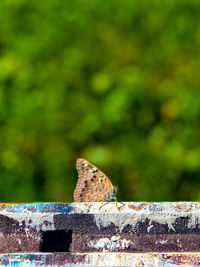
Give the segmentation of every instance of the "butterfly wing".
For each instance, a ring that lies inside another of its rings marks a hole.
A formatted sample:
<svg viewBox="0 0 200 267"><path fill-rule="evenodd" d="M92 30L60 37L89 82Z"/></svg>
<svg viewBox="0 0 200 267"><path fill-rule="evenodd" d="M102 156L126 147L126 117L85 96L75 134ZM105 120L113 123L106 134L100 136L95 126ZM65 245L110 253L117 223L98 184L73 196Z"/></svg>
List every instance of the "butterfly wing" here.
<svg viewBox="0 0 200 267"><path fill-rule="evenodd" d="M76 165L76 166L78 173L79 178L74 192L74 198L75 202L79 202L96 201L98 202L103 201L106 195L114 190L114 188L108 177L95 166L87 161L83 159L78 159Z"/></svg>

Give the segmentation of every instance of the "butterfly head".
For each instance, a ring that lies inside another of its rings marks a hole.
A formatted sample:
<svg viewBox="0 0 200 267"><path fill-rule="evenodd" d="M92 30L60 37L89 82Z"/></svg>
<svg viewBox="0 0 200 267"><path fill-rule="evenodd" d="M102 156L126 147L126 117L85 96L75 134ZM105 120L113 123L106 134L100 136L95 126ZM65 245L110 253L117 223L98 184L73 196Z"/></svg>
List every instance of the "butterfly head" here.
<svg viewBox="0 0 200 267"><path fill-rule="evenodd" d="M105 198L105 200L111 200L115 198L116 192L115 187L113 190L108 193L107 194Z"/></svg>

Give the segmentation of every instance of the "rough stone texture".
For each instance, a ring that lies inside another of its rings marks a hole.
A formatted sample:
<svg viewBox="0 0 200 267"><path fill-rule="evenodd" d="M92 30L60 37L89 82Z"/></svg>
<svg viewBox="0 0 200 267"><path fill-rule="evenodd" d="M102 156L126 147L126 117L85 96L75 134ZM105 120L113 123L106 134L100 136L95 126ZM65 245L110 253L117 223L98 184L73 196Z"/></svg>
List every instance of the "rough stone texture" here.
<svg viewBox="0 0 200 267"><path fill-rule="evenodd" d="M184 202L172 203L168 202L158 203L119 203L120 211L116 209L115 203L105 203L100 211L99 208L101 203L75 203L71 204L49 203L42 203L11 205L0 204L0 253L19 252L41 252L41 247L45 247L42 238L44 232L51 231L72 231L72 240L66 240L66 244L70 242L70 252L76 253L93 252L179 252L194 252L200 251L200 204L192 202ZM61 251L68 251L65 248ZM63 246L66 246L64 241Z"/></svg>
<svg viewBox="0 0 200 267"><path fill-rule="evenodd" d="M5 253L5 252L9 253L10 252L36 252L40 251L40 247L41 237L40 233L30 233L29 235L25 234L18 234L14 233L12 234L1 234L0 239L0 251Z"/></svg>

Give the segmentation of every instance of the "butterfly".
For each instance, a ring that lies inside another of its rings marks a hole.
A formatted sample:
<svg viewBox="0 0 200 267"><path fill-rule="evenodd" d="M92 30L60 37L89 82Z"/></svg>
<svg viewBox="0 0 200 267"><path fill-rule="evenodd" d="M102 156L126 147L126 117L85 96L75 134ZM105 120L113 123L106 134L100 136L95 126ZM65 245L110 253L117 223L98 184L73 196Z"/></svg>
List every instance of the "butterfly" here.
<svg viewBox="0 0 200 267"><path fill-rule="evenodd" d="M117 199L115 195L116 194L115 189L108 177L101 171L95 166L84 159L80 158L78 158L76 163L76 167L78 172L78 180L74 193L74 201L77 202L102 202L100 208L101 210L104 200L108 200L115 199L117 209L119 210L117 202Z"/></svg>

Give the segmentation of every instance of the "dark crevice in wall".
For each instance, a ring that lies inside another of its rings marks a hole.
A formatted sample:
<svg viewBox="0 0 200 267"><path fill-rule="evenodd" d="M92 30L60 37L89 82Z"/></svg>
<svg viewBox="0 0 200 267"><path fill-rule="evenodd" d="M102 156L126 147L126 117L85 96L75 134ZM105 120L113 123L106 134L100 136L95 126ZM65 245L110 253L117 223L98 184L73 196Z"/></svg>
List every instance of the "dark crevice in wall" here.
<svg viewBox="0 0 200 267"><path fill-rule="evenodd" d="M69 252L71 241L72 243L72 230L65 231L63 230L57 230L53 231L42 231L42 237L41 241L40 250L42 252Z"/></svg>

